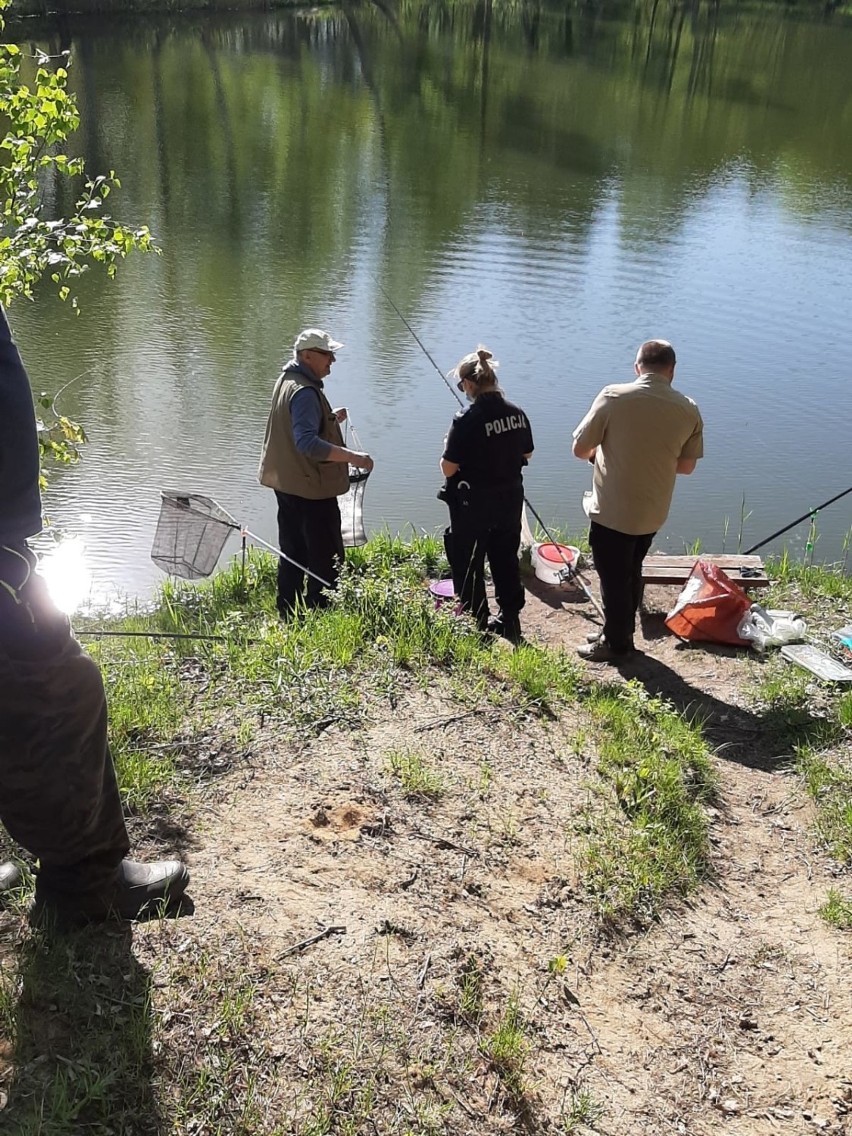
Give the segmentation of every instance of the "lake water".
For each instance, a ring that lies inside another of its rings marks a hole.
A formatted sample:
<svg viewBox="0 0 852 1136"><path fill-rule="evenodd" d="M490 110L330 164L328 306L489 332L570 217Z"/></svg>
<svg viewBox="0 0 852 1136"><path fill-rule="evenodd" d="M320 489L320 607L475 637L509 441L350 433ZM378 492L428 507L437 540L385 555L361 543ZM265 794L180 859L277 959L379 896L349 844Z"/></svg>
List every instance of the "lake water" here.
<svg viewBox="0 0 852 1136"><path fill-rule="evenodd" d="M675 553L698 539L708 551L735 551L745 499L744 548L852 483L852 23L697 4L690 11L666 2L608 7L604 16L587 5L387 1L301 11L109 20L27 30L49 51L71 46L71 77L84 121L76 140L92 174L114 168L123 180L112 211L127 222L150 224L163 253L129 261L113 283L92 273L80 289L81 316L46 294L10 315L36 389L62 392L59 409L81 421L91 437L80 465L54 474L46 505L57 527L85 542L95 596L148 595L161 575L149 558L162 487L207 493L265 539L275 539L274 498L254 479L271 389L301 327L324 326L345 343L327 388L333 404L348 406L361 439L377 461L364 501L369 528L433 530L445 523L437 461L456 403L381 291L392 297L443 371L482 341L500 358L502 384L531 418L537 449L527 477L527 495L547 523L578 533L590 470L570 455L571 432L604 382L629 380L636 344L650 336L668 337L678 350L677 385L698 401L706 422L706 457L692 477L679 479L674 506L657 545ZM852 495L820 515L816 558L840 559L852 516ZM807 524L784 538L802 556Z"/></svg>

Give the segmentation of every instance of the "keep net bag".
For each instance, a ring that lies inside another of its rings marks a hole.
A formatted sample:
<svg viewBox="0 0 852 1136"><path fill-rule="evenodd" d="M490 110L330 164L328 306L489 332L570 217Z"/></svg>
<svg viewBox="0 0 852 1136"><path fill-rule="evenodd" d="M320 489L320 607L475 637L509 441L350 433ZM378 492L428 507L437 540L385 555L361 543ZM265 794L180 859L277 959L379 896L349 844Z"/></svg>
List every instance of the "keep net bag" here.
<svg viewBox="0 0 852 1136"><path fill-rule="evenodd" d="M209 576L216 566L230 531L240 527L234 519L211 498L196 494L184 494L164 491L161 495L161 508L151 552L151 559L167 573L186 579L197 579Z"/></svg>
<svg viewBox="0 0 852 1136"><path fill-rule="evenodd" d="M349 488L346 494L339 498L339 504L341 515L341 530L344 547L355 547L363 545L368 542L363 521L363 497L366 482L370 472L349 466Z"/></svg>
<svg viewBox="0 0 852 1136"><path fill-rule="evenodd" d="M698 559L674 607L665 620L666 625L676 636L689 641L706 641L723 644L748 645L748 640L742 639L737 630L743 616L751 609L751 601L744 591L727 576L725 572L713 563Z"/></svg>
<svg viewBox="0 0 852 1136"><path fill-rule="evenodd" d="M341 517L341 531L344 547L359 547L368 541L363 520L363 500L366 483L370 475L368 471L349 465L349 488L346 494L338 498ZM362 447L354 428L350 422L349 429L354 447L361 451Z"/></svg>

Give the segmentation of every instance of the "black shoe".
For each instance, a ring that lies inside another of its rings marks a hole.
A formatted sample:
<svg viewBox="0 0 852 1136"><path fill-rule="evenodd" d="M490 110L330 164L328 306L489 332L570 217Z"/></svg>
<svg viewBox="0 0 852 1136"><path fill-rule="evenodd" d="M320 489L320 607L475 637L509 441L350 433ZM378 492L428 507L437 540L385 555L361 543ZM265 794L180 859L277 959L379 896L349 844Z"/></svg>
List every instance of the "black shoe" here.
<svg viewBox="0 0 852 1136"><path fill-rule="evenodd" d="M11 897L11 893L18 891L23 886L23 876L18 865L11 861L0 864L0 904L2 904L7 897Z"/></svg>
<svg viewBox="0 0 852 1136"><path fill-rule="evenodd" d="M503 615L489 620L487 630L492 634L497 635L516 645L520 643L522 639L522 635L520 621L517 616L508 616Z"/></svg>
<svg viewBox="0 0 852 1136"><path fill-rule="evenodd" d="M608 644L604 638L600 637L594 641L577 648L577 654L589 662L610 663L616 663L631 657L635 652L632 646L622 650L616 650Z"/></svg>
<svg viewBox="0 0 852 1136"><path fill-rule="evenodd" d="M39 923L54 920L59 925L75 926L112 920L131 920L148 917L157 913L158 908L166 909L176 903L183 895L190 879L188 870L179 860L164 861L147 864L125 859L120 865L115 882L107 890L92 892L60 892L52 890L37 878L35 898L30 915L31 921Z"/></svg>

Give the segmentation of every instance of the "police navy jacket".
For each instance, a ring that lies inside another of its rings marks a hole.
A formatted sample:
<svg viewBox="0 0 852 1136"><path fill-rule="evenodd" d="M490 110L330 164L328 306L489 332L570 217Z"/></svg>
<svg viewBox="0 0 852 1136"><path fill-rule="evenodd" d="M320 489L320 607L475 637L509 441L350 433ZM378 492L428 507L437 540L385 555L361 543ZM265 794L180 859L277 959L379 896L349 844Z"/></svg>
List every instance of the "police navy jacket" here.
<svg viewBox="0 0 852 1136"><path fill-rule="evenodd" d="M532 433L526 414L522 409L506 401L501 392L479 394L471 406L456 415L448 433L443 458L460 466L458 478L468 482L473 490L506 492L514 490L522 492L522 469L525 463L524 456L534 450Z"/></svg>
<svg viewBox="0 0 852 1136"><path fill-rule="evenodd" d="M0 307L0 544L20 544L28 537L38 533L43 525L39 487L39 452L33 400L29 380L18 350L12 338L5 312Z"/></svg>

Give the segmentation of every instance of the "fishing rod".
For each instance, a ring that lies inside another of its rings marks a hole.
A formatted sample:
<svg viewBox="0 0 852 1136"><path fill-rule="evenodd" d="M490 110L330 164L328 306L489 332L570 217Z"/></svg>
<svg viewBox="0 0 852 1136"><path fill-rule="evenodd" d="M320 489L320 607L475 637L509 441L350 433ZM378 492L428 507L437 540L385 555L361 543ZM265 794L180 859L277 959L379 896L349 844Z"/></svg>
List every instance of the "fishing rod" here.
<svg viewBox="0 0 852 1136"><path fill-rule="evenodd" d="M414 339L460 406L464 407L464 402L446 376L442 371L409 322L402 313L377 277L373 276L374 281L395 313Z"/></svg>
<svg viewBox="0 0 852 1136"><path fill-rule="evenodd" d="M525 495L524 501L547 539L557 551L565 566L567 579L575 580L583 593L601 617L605 618L603 610L580 575L578 569L565 555L560 544L553 538L544 522ZM415 331L386 290L380 280L374 275L374 281L393 310L414 339L460 406L464 407L464 402L440 368Z"/></svg>
<svg viewBox="0 0 852 1136"><path fill-rule="evenodd" d="M849 488L826 501L820 505L810 510L787 525L778 530L760 542L747 549L743 555L748 555L763 547L779 536L782 535L803 521L811 518L815 518L819 512L852 492L852 485Z"/></svg>
<svg viewBox="0 0 852 1136"><path fill-rule="evenodd" d="M113 637L121 637L142 638L158 640L162 639L177 640L199 640L223 642L228 642L232 640L224 636L196 633L181 633L130 631L120 631L96 629L74 629L75 638L86 637L90 638ZM249 640L246 642L258 642L255 640Z"/></svg>
<svg viewBox="0 0 852 1136"><path fill-rule="evenodd" d="M579 570L573 562L568 560L563 552L560 544L554 540L538 513L526 497L524 497L524 502L549 541L559 554L565 566L566 579L575 581L585 596L591 603L602 619L606 619L602 608L584 581L580 574Z"/></svg>

